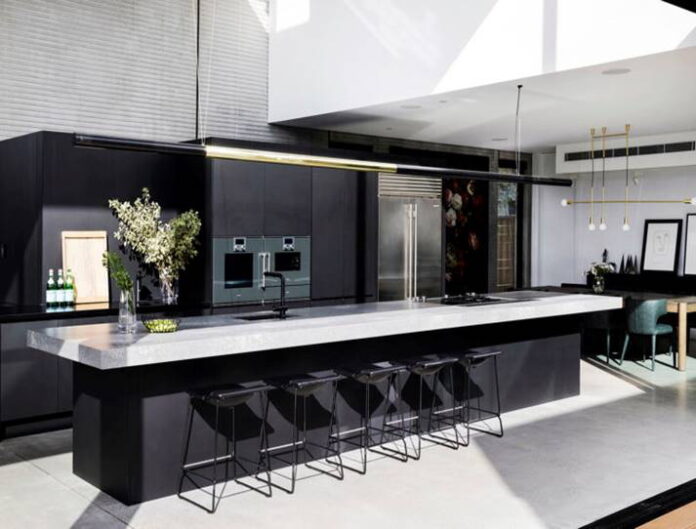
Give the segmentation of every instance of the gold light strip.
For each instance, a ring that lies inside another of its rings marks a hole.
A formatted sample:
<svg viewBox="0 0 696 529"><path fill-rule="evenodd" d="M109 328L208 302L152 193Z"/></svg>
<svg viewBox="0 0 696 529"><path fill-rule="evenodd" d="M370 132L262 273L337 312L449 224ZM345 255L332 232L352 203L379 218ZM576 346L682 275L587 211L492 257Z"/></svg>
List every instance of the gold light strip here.
<svg viewBox="0 0 696 529"><path fill-rule="evenodd" d="M392 163L372 161L365 161L350 159L298 154L256 150L233 147L206 145L205 152L207 158L229 159L245 161L273 163L291 165L308 166L328 168L391 173L397 173L397 165Z"/></svg>
<svg viewBox="0 0 696 529"><path fill-rule="evenodd" d="M624 216L622 228L625 232L629 230L628 202L629 190L629 140L630 124L625 124L625 177L624 198L625 202L624 209Z"/></svg>

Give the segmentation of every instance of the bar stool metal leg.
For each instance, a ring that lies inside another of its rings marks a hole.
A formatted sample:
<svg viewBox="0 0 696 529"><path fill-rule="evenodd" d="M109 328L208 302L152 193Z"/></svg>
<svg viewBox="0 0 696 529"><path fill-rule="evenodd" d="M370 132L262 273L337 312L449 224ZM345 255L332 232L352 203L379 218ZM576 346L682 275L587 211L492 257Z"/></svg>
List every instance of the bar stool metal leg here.
<svg viewBox="0 0 696 529"><path fill-rule="evenodd" d="M189 401L188 425L182 464L182 472L179 484L178 496L182 499L203 508L210 513L215 513L223 496L223 492L218 493L219 476L218 465L225 464L222 492L230 478L229 465L233 464L233 477L239 484L268 496L272 495L269 487L268 495L257 488L236 479L236 464L240 465L247 474L251 474L243 464L237 451L236 426L236 408L237 404L223 407L218 399L211 404L213 408L213 424L212 457L206 460L189 463L188 461L193 430L194 408L194 401L205 402L200 398L194 397ZM199 488L198 483L189 476L202 468L211 468L211 477L198 475L200 479L207 481L211 484L211 502L209 508L183 495L183 485L185 479L189 479ZM225 446L225 455L220 455L219 450L221 418L221 406L226 412L225 417L229 423L229 429L232 439L226 435ZM264 442L265 432L268 413L268 407L263 405L263 390L259 392L263 413L261 424L261 442ZM257 473L255 477L259 479L258 474L261 464L261 450L257 462ZM230 441L233 445L230 452Z"/></svg>
<svg viewBox="0 0 696 529"><path fill-rule="evenodd" d="M400 383L399 372L394 372L387 379L387 396L386 394L387 408L383 416L382 424L380 434L379 450L367 446L370 451L405 462L408 460L408 450L406 442L406 429L402 406L401 397ZM386 446L384 439L386 434L395 431L400 432L400 440L403 445L403 451ZM394 404L395 410L399 415L401 427L395 427L392 422L387 420L390 415L392 389L394 390L395 400Z"/></svg>
<svg viewBox="0 0 696 529"><path fill-rule="evenodd" d="M481 408L480 404L473 408L478 412L479 419L482 414L488 414L498 419L500 430L497 432L483 429L473 426L468 421L468 430L472 430L498 437L503 437L504 433L501 415L501 408L500 389L497 358L497 354L483 358L482 363L492 358L493 362L496 402L497 404L496 411L488 410ZM470 379L474 366L472 362L467 360L466 364L467 374L467 383L470 384ZM469 388L467 388L467 402L470 402ZM467 414L469 415L472 408L470 404L467 407ZM479 402L480 403L480 397L478 397Z"/></svg>
<svg viewBox="0 0 696 529"><path fill-rule="evenodd" d="M429 441L454 450L458 449L460 445L459 434L457 428L457 405L454 386L453 366L451 364L443 368L448 370L450 384L451 398L450 417L447 419L437 416L435 412L435 402L437 395L437 390L439 379L439 372L433 374L433 380L432 395L428 419L427 437ZM449 421L449 426L454 430L454 441L442 433L435 433L432 426L433 418L435 416L437 421L442 422Z"/></svg>

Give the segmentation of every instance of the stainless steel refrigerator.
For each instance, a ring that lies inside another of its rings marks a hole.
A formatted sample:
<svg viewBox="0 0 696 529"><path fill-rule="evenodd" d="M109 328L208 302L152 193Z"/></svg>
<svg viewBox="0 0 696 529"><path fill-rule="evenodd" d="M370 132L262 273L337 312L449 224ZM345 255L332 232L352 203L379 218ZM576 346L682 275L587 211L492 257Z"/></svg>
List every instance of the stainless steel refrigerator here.
<svg viewBox="0 0 696 529"><path fill-rule="evenodd" d="M414 176L379 174L379 270L378 281L380 301L402 300L425 296L430 297L441 296L443 287L442 214L441 204L442 184L440 179Z"/></svg>

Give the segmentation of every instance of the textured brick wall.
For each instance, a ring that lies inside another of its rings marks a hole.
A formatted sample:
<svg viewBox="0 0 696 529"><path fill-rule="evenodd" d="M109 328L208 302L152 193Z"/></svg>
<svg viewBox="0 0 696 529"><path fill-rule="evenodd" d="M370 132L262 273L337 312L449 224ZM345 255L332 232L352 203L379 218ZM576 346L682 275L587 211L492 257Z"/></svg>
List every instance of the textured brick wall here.
<svg viewBox="0 0 696 529"><path fill-rule="evenodd" d="M195 132L195 0L0 0L0 140L38 130L76 131L171 141L192 139ZM201 124L204 135L276 141L298 141L311 135L270 126L266 122L267 106L268 0L201 0Z"/></svg>

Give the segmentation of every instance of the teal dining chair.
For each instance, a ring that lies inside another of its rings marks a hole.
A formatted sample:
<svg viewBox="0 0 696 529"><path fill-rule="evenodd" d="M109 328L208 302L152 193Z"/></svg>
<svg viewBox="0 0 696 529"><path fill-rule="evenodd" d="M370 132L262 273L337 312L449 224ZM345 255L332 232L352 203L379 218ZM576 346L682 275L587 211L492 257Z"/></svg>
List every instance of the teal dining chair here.
<svg viewBox="0 0 696 529"><path fill-rule="evenodd" d="M623 363L624 357L628 348L631 335L647 336L651 336L652 356L652 364L651 371L655 370L656 341L658 335L672 335L669 352L673 354L673 361L676 368L676 354L673 346L674 338L674 330L672 326L668 324L658 322L659 318L667 313L666 302L665 298L657 300L627 300L626 304L627 316L627 331L625 336L623 348L619 365Z"/></svg>

